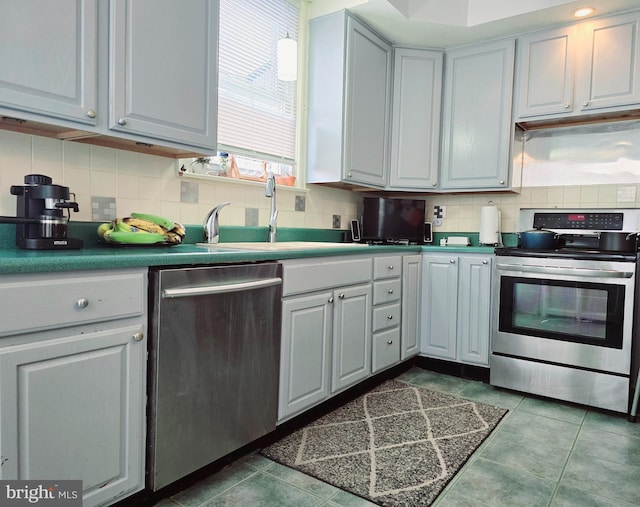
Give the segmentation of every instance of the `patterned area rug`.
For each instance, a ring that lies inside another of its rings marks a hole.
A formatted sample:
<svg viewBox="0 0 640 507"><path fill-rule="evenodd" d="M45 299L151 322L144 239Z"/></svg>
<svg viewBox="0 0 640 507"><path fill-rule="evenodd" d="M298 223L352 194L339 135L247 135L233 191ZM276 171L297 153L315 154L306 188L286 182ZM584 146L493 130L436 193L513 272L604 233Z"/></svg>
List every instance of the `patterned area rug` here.
<svg viewBox="0 0 640 507"><path fill-rule="evenodd" d="M446 485L495 427L507 410L467 400L395 380L390 380L266 448L260 452L267 457L383 506L429 506Z"/></svg>

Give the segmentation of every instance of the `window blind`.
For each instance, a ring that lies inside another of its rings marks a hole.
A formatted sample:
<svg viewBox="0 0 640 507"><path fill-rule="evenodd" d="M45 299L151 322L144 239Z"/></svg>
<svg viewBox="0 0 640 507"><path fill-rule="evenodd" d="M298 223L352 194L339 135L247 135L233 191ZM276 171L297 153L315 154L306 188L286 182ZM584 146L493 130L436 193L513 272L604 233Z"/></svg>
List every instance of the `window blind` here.
<svg viewBox="0 0 640 507"><path fill-rule="evenodd" d="M298 26L298 7L289 0L220 0L219 58L218 144L231 152L263 155L266 159L283 161L293 164L295 157L296 108L296 83L279 81L277 77L277 41L289 34L292 39L297 40Z"/></svg>

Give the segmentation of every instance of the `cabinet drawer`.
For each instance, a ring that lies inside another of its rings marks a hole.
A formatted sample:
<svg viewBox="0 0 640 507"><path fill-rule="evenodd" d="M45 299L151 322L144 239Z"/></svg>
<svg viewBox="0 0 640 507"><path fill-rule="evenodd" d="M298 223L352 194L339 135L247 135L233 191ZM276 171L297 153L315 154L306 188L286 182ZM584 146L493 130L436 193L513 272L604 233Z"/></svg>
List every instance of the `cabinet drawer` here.
<svg viewBox="0 0 640 507"><path fill-rule="evenodd" d="M378 281L374 282L373 293L373 304L375 305L389 303L399 300L401 295L401 279L389 279L391 280Z"/></svg>
<svg viewBox="0 0 640 507"><path fill-rule="evenodd" d="M401 276L402 258L399 254L394 256L383 256L374 258L374 280Z"/></svg>
<svg viewBox="0 0 640 507"><path fill-rule="evenodd" d="M400 359L400 329L398 327L375 334L373 337L372 370L375 374L375 372L398 363Z"/></svg>
<svg viewBox="0 0 640 507"><path fill-rule="evenodd" d="M307 292L362 283L370 282L372 274L372 257L354 257L337 261L325 260L311 261L307 260L283 262L283 296Z"/></svg>
<svg viewBox="0 0 640 507"><path fill-rule="evenodd" d="M1 319L0 324L0 336L24 333L39 330L67 327L85 323L103 321L135 316L143 314L146 307L146 270L132 270L134 271L105 274L104 272L53 273L33 275L9 275L0 277L0 303L6 315L11 315L12 319Z"/></svg>
<svg viewBox="0 0 640 507"><path fill-rule="evenodd" d="M401 312L400 311L400 303L394 303L396 304L387 305L373 309L373 332L400 325Z"/></svg>

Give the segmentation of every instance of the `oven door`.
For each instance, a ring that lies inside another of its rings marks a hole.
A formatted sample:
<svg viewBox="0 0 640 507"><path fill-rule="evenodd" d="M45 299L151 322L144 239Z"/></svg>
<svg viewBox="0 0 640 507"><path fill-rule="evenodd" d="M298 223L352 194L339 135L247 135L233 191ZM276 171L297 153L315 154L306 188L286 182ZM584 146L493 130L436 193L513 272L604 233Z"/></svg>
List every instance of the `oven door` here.
<svg viewBox="0 0 640 507"><path fill-rule="evenodd" d="M492 309L492 350L494 354L625 375L630 373L635 273L635 263L590 261L571 259L518 258L498 257L496 261Z"/></svg>

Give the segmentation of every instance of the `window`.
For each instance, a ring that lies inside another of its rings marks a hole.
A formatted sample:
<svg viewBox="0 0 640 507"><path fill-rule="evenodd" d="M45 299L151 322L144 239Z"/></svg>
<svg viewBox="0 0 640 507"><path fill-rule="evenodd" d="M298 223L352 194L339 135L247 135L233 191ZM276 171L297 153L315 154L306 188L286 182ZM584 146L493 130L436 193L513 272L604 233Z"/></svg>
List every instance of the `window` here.
<svg viewBox="0 0 640 507"><path fill-rule="evenodd" d="M219 150L234 155L234 162L241 174L259 179L265 169L281 174L291 174L295 159L296 113L296 82L286 82L277 80L277 62L276 53L277 41L288 34L292 39L297 40L298 26L298 6L290 0L220 0L218 139Z"/></svg>

